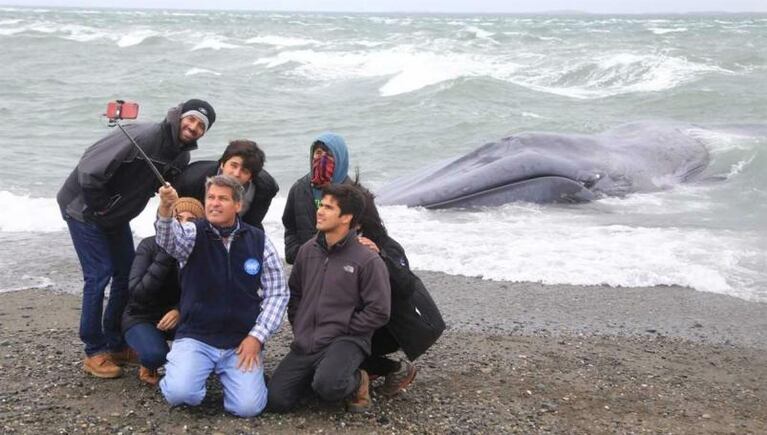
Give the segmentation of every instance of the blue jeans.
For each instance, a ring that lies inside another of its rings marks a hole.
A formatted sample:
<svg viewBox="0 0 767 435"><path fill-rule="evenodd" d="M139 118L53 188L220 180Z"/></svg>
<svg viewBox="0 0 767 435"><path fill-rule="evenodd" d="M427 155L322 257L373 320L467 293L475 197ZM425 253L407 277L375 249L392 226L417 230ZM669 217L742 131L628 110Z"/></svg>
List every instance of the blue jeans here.
<svg viewBox="0 0 767 435"><path fill-rule="evenodd" d="M139 357L140 364L148 369L155 370L165 364L167 355L169 350L163 331L158 330L155 324L147 323L139 323L130 327L125 333L125 340L129 346L135 350Z"/></svg>
<svg viewBox="0 0 767 435"><path fill-rule="evenodd" d="M229 412L240 417L252 417L261 413L266 406L267 398L267 389L264 381L263 362L264 352L260 356L260 365L249 372L244 372L236 367L238 359L235 349L219 349L192 338L183 338L174 341L167 357L166 373L160 383L161 390L166 400L171 406L185 405L198 406L206 395L206 380L213 371L219 376L224 392L224 408Z"/></svg>
<svg viewBox="0 0 767 435"><path fill-rule="evenodd" d="M118 227L108 229L92 223L84 222L65 216L74 247L81 265L84 282L79 335L85 346L85 353L89 356L110 351L118 351L125 347L120 328L121 316L127 302L128 294L128 277L135 253L131 229L127 223ZM105 289L111 279L111 285L106 310L103 304Z"/></svg>

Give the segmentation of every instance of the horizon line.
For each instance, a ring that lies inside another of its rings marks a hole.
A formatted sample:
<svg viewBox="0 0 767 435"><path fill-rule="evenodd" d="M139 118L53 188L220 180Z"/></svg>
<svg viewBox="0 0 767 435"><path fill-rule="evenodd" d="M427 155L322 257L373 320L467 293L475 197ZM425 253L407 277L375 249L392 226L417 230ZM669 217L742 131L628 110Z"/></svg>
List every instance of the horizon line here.
<svg viewBox="0 0 767 435"><path fill-rule="evenodd" d="M336 10L332 9L324 10L298 9L257 9L223 8L219 9L196 7L189 8L169 7L155 7L151 6L141 7L82 6L37 5L0 4L0 8L39 9L43 8L50 9L70 9L93 10L160 11L165 10L174 11L225 12L251 12L274 13L321 13L344 14L369 14L373 13L396 14L465 15L482 15L486 14L501 15L592 15L596 16L613 15L629 15L633 16L652 15L713 15L717 14L736 15L752 14L767 15L767 10L761 11L733 11L715 10L674 12L670 11L624 12L596 12L577 10L550 10L519 12L495 11L458 11L404 10L372 10L368 11L354 10Z"/></svg>

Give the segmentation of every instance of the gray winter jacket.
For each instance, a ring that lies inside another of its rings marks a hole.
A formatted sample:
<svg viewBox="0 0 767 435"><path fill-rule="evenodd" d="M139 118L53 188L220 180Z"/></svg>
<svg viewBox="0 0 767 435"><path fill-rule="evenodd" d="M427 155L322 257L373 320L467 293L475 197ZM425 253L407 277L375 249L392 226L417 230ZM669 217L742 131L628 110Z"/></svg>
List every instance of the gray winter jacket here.
<svg viewBox="0 0 767 435"><path fill-rule="evenodd" d="M58 192L57 200L63 215L83 222L92 222L105 227L112 227L127 223L141 212L161 185L142 157L122 131L116 129L87 149L77 165ZM188 163L190 158L189 151L197 148L197 142L185 144L178 140L181 106L168 110L166 119L159 123L146 123L128 124L125 128L154 163L167 181L172 181Z"/></svg>
<svg viewBox="0 0 767 435"><path fill-rule="evenodd" d="M391 303L391 292L388 273L383 260L375 253L357 241L356 232L352 231L343 239L328 249L322 232L300 247L289 279L290 299L288 306L288 317L293 328L294 338L291 348L297 352L308 354L316 353L337 339L347 339L357 343L366 354L370 354L370 343L373 332L388 323Z"/></svg>

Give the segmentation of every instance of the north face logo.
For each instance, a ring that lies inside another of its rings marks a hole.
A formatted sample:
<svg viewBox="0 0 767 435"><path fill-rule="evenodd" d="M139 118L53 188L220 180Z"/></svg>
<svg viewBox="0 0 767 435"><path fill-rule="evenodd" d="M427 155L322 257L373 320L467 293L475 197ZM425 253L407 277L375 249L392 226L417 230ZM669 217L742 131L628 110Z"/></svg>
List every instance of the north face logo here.
<svg viewBox="0 0 767 435"><path fill-rule="evenodd" d="M208 113L206 109L202 107L201 106L198 110L198 111L207 116L208 116Z"/></svg>
<svg viewBox="0 0 767 435"><path fill-rule="evenodd" d="M354 267L350 265L346 265L342 268L348 273L353 274L354 272Z"/></svg>

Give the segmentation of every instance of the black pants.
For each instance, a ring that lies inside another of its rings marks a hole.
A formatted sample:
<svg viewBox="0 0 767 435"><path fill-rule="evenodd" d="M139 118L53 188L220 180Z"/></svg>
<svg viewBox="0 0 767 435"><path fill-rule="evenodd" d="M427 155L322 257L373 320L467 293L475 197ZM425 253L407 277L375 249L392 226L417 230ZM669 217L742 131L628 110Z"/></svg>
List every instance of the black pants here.
<svg viewBox="0 0 767 435"><path fill-rule="evenodd" d="M381 328L376 330L372 338L372 344L371 355L363 361L361 368L365 370L370 374L381 376L385 376L400 369L400 362L386 357L385 355L395 352L399 349L399 345L386 328Z"/></svg>
<svg viewBox="0 0 767 435"><path fill-rule="evenodd" d="M338 401L348 397L359 388L360 378L357 370L365 357L363 350L355 342L341 339L334 342L318 353L306 355L291 350L279 364L268 383L268 406L270 411L277 412L286 412L295 407L309 387L324 401Z"/></svg>

